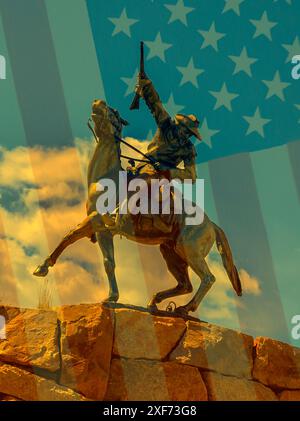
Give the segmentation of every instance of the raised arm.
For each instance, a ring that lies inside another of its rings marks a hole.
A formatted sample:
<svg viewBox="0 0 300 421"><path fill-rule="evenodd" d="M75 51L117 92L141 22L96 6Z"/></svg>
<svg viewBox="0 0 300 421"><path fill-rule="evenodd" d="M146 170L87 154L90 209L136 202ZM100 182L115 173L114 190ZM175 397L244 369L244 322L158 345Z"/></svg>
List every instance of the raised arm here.
<svg viewBox="0 0 300 421"><path fill-rule="evenodd" d="M150 79L145 78L143 79L139 79L137 86L137 92L142 96L151 112L155 119L158 127L162 127L166 121L172 119L168 113L165 109L161 101L159 96L152 83Z"/></svg>

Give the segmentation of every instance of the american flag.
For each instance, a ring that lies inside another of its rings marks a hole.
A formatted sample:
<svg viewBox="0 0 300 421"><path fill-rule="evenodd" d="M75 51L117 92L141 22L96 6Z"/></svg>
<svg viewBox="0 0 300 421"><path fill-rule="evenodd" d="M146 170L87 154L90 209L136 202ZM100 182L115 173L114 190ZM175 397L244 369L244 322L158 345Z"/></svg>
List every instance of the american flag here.
<svg viewBox="0 0 300 421"><path fill-rule="evenodd" d="M299 312L300 211L300 135L299 131L300 109L300 82L291 78L291 58L300 52L299 0L138 0L25 0L0 0L0 53L7 58L7 80L0 80L0 142L6 152L19 147L63 148L75 146L75 138L90 138L85 124L93 98L104 98L130 122L125 135L144 140L150 138L156 127L144 104L139 111L129 111L138 70L140 40L145 42L146 72L153 81L168 111L172 114L179 112L196 114L200 120L203 143L196 143L198 160L198 176L205 179L205 204L208 215L225 230L229 238L237 265L259 280L261 292L244 298L243 306L236 306L237 319L242 329L252 334L264 334L291 342L291 317ZM14 236L5 220L9 212L19 212L15 189L5 187L2 192L3 237L7 242ZM51 233L43 214L48 204L40 201L45 249ZM44 164L31 160L34 178ZM74 164L80 173L78 156L74 153ZM30 256L34 254L34 246L24 251ZM14 257L7 252L13 267Z"/></svg>

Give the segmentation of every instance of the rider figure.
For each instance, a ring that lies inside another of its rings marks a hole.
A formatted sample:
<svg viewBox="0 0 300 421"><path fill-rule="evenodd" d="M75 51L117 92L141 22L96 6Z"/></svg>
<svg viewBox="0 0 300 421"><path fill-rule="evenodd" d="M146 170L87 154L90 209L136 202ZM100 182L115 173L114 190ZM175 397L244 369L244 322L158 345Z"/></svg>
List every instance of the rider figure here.
<svg viewBox="0 0 300 421"><path fill-rule="evenodd" d="M158 128L153 138L148 147L147 156L149 156L158 164L154 170L152 164L142 164L137 167L137 175L144 175L148 174L152 176L156 173L163 175L170 180L175 179L185 180L189 179L195 182L197 174L195 162L196 152L190 137L195 136L200 142L202 139L198 130L199 122L195 115L190 115L176 114L173 120L164 107L157 92L154 87L150 79L139 77L135 91L143 98L154 117ZM120 229L126 220L126 214L121 214L117 210L117 216L114 222L109 218L105 218L105 223L111 227L115 226L116 229ZM155 217L153 222L157 227L164 232L170 232L170 225L164 222L162 218ZM183 162L184 168L178 168L178 165Z"/></svg>
<svg viewBox="0 0 300 421"><path fill-rule="evenodd" d="M194 135L200 142L202 139L198 130L199 122L195 115L190 115L176 114L174 119L168 114L163 105L158 94L150 80L146 78L139 78L136 91L145 101L147 105L154 117L158 128L153 138L148 147L148 151L147 155L150 156L159 163L159 171L167 171L171 179L178 178L182 180L187 179L196 180L196 172L195 161L196 153L195 148L190 139ZM182 161L184 164L184 169L176 168ZM143 168L140 172L142 174Z"/></svg>

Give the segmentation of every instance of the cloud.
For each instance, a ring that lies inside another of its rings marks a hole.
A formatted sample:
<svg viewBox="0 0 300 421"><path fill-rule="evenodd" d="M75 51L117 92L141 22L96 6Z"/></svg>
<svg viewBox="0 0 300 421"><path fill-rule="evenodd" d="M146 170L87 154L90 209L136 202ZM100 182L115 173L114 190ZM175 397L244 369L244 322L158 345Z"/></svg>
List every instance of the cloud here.
<svg viewBox="0 0 300 421"><path fill-rule="evenodd" d="M150 142L148 141L141 141L130 137L126 137L125 140L127 142L134 147L139 150L143 153L147 153L147 148ZM144 159L143 156L129 147L123 144L122 144L121 148L122 152L122 154L136 159ZM127 159L121 158L121 163L123 168L127 168L128 164L128 163ZM136 162L136 165L138 165L138 162Z"/></svg>
<svg viewBox="0 0 300 421"><path fill-rule="evenodd" d="M40 264L68 231L82 221L85 216L86 184L86 172L88 163L94 147L93 141L75 139L76 147L68 147L60 149L24 148L16 148L12 150L0 149L0 187L2 194L0 225L0 281L1 291L6 291L1 300L14 305L34 307L38 304L40 290L44 283L43 279L36 278L31 274L35 267ZM52 288L53 305L87 302L99 302L107 296L108 284L99 247L93 244L86 238L69 247L50 271L49 284ZM120 302L145 306L153 294L176 285L175 279L168 273L166 265L157 247L142 245L115 237L116 271L120 293ZM196 313L203 319L230 325L237 324L237 302L229 280L220 260L215 251L208 260L209 267L216 277L216 282ZM256 295L260 293L259 281L241 268L240 274L246 294ZM127 139L133 145L145 151L149 142ZM192 293L175 299L178 305L183 305L191 298ZM191 277L195 293L200 283L199 278L191 272ZM122 153L135 157L139 156L133 151L123 148ZM12 191L19 207L11 207ZM166 308L166 301L160 307Z"/></svg>
<svg viewBox="0 0 300 421"><path fill-rule="evenodd" d="M43 278L37 278L32 275L32 271L34 267L41 263L43 256L38 253L28 256L23 246L16 239L0 239L0 259L5 263L1 268L1 294L4 289L4 295L0 296L2 303L24 307L36 307L39 301L39 297L40 291L45 282ZM54 305L101 301L105 297L106 291L106 284L100 283L93 273L83 267L80 261L77 262L72 260L62 259L55 268L55 273L50 274L48 278ZM9 253L3 253L6 246Z"/></svg>
<svg viewBox="0 0 300 421"><path fill-rule="evenodd" d="M53 148L49 148L33 147L35 148L20 147L10 150L1 147L0 152L1 156L0 177L2 185L13 186L17 186L28 183L34 183L37 185L51 184L61 182L77 181L82 180L81 176L78 172L78 154L76 149L67 147L59 149ZM62 179L62 169L64 177Z"/></svg>
<svg viewBox="0 0 300 421"><path fill-rule="evenodd" d="M246 293L251 294L256 296L261 294L261 289L259 281L256 277L252 277L246 270L242 269L239 272L239 273L243 288L243 291Z"/></svg>

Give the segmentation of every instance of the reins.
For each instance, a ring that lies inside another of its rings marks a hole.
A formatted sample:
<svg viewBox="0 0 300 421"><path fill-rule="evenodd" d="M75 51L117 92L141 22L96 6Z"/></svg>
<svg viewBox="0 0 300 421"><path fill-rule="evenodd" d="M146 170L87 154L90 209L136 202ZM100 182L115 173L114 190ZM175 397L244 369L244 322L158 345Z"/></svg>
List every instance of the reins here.
<svg viewBox="0 0 300 421"><path fill-rule="evenodd" d="M121 154L120 157L128 160L130 164L130 165L135 166L135 161L142 162L149 164L153 166L153 168L157 170L159 163L153 159L154 158L148 156L138 149L120 137L116 135L114 135L116 141L120 143L122 143L136 152L144 157L146 159L140 159ZM96 142L99 143L99 140L91 124L89 123L92 121L89 117L87 124L89 128L93 134L94 137Z"/></svg>

